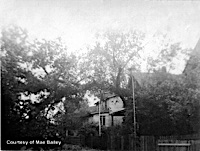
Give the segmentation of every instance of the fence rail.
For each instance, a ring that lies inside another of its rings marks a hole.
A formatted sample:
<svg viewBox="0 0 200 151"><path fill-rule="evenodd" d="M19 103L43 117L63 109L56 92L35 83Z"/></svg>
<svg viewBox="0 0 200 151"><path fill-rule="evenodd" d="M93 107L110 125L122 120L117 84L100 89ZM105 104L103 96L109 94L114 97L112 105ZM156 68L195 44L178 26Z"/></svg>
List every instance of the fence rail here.
<svg viewBox="0 0 200 151"><path fill-rule="evenodd" d="M102 135L101 137L97 136L89 136L85 137L81 136L77 137L67 137L65 140L66 143L72 144L76 144L89 147L91 148L105 150L114 150L129 151L127 150L136 151L200 151L200 135L196 135L176 136L162 136L158 137L150 136L142 136L135 138L134 138L132 134L128 135L120 136L116 136Z"/></svg>
<svg viewBox="0 0 200 151"><path fill-rule="evenodd" d="M82 140L80 136L79 137L75 137L69 136L65 138L65 143L70 144L77 145L81 145L82 144Z"/></svg>
<svg viewBox="0 0 200 151"><path fill-rule="evenodd" d="M157 150L160 151L200 151L200 135L184 135L182 136L160 136L157 141Z"/></svg>

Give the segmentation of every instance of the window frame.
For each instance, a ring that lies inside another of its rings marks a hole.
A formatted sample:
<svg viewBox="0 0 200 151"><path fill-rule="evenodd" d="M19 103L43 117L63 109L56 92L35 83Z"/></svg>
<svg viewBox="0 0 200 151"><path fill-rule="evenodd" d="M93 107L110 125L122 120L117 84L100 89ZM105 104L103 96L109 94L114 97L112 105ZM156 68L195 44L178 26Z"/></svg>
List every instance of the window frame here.
<svg viewBox="0 0 200 151"><path fill-rule="evenodd" d="M104 115L100 115L100 122L101 126L105 126L106 124L106 116Z"/></svg>

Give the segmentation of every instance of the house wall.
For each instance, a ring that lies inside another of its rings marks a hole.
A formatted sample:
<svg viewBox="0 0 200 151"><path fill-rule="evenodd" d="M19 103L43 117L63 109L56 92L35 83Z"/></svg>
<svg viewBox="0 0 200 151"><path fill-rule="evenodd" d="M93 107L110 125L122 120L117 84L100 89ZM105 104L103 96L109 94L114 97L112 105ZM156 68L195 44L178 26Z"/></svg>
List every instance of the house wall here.
<svg viewBox="0 0 200 151"><path fill-rule="evenodd" d="M122 100L121 98L117 96L118 97L113 97L103 102L102 100L101 104L101 108L100 110L102 111L106 109L106 107L108 108L110 113L102 113L100 114L105 116L105 126L108 127L112 126L112 118L110 114L111 113L122 110L123 108L124 110L124 105ZM95 122L93 123L99 124L99 115L97 112L96 114L92 114L94 115L88 119L89 124L90 123ZM113 119L113 124L116 125L121 125L123 121L123 117L125 116L114 116ZM98 110L98 107L97 108Z"/></svg>
<svg viewBox="0 0 200 151"><path fill-rule="evenodd" d="M111 98L107 101L109 109L111 113L114 112L118 111L123 109L124 105L122 99L119 97L113 97L115 98Z"/></svg>
<svg viewBox="0 0 200 151"><path fill-rule="evenodd" d="M109 113L103 113L105 114L101 114L101 115L105 116L105 126L108 127L112 126L112 119L111 115L107 114ZM113 116L113 124L116 125L121 125L123 121L123 117L125 116ZM99 122L99 114L94 114L96 115L92 115L94 116L89 118L89 123L92 123L93 122L97 124L98 126Z"/></svg>
<svg viewBox="0 0 200 151"><path fill-rule="evenodd" d="M105 117L105 126L107 127L111 126L111 117L108 113L104 113L100 115L106 116ZM89 118L89 122L91 123L92 122L99 124L99 114L94 114L93 116Z"/></svg>
<svg viewBox="0 0 200 151"><path fill-rule="evenodd" d="M117 96L118 97L113 97L105 101L101 101L100 105L100 109L101 111L104 110L109 109L110 113L122 110L123 108L124 110L124 104L121 98ZM97 105L97 111L99 111L99 105Z"/></svg>

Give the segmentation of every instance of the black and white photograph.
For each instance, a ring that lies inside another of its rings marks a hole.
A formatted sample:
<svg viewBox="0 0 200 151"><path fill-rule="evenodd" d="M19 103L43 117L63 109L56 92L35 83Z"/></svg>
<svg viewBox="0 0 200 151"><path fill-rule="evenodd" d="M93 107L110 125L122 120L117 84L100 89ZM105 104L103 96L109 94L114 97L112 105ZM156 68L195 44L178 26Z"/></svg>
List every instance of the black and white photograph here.
<svg viewBox="0 0 200 151"><path fill-rule="evenodd" d="M49 151L200 151L200 1L196 0L0 0L0 52L1 82L0 101L1 113L0 150Z"/></svg>

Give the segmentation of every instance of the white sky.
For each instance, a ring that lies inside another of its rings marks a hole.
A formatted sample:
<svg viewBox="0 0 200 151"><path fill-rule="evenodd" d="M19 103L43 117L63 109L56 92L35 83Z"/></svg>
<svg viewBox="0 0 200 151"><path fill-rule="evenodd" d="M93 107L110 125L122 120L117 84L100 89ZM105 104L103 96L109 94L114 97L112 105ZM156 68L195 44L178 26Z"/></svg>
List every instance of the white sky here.
<svg viewBox="0 0 200 151"><path fill-rule="evenodd" d="M145 50L146 55L155 55L149 51L155 47L151 37L155 34L166 33L174 41L178 41L182 42L183 46L189 48L194 48L195 45L200 37L200 2L186 0L176 1L142 0L0 0L0 26L6 26L13 23L22 27L27 28L30 35L37 38L53 39L59 37L66 41L67 45L71 51L78 49L93 42L95 32L104 31L110 29L114 29L127 30L132 28L142 30L149 39L150 43L147 51ZM179 65L183 67L183 64Z"/></svg>
<svg viewBox="0 0 200 151"><path fill-rule="evenodd" d="M81 48L83 45L90 44L93 40L95 32L103 31L109 29L114 29L127 30L132 28L141 30L144 32L151 42L151 35L162 33L167 33L170 38L175 41L180 41L186 48L194 48L195 45L200 37L200 1L192 1L186 0L175 1L143 0L0 0L0 26L6 26L13 23L27 29L30 35L36 38L55 39L53 38L61 37L67 44L71 51ZM149 48L153 47L154 43L150 43ZM152 54L147 50L145 50L148 55ZM184 66L179 61L179 66Z"/></svg>
<svg viewBox="0 0 200 151"><path fill-rule="evenodd" d="M133 0L135 1L127 0L0 0L0 25L7 25L11 23L14 23L28 29L28 31L36 37L53 38L60 36L65 40L69 41L71 46L75 48L78 47L84 43L88 43L91 39L94 33L94 32L111 28L123 29L133 28L143 30L146 34L150 34L162 32L167 32L175 39L183 41L188 47L194 47L194 46L198 39L200 34L200 2L196 1L157 1L145 0L141 1Z"/></svg>

